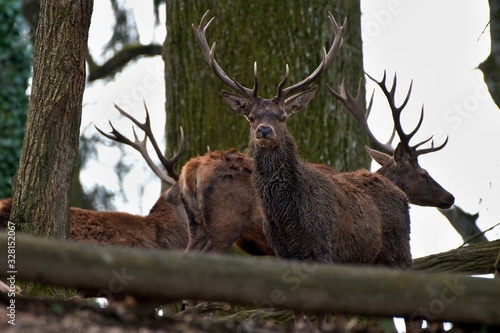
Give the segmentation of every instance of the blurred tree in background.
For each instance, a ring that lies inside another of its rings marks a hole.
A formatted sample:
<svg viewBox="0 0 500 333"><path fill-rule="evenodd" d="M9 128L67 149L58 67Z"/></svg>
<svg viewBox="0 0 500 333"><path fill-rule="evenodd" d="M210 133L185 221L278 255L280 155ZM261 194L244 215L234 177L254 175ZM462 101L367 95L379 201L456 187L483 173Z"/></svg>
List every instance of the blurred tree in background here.
<svg viewBox="0 0 500 333"><path fill-rule="evenodd" d="M0 0L0 48L0 67L2 71L0 79L0 198L10 197L12 193L12 178L17 168L24 136L25 125L28 108L28 97L26 93L30 76L32 50L26 33L27 27L21 15L21 1L15 0Z"/></svg>
<svg viewBox="0 0 500 333"><path fill-rule="evenodd" d="M359 80L363 75L362 45L360 27L360 1L290 1L286 3L263 1L188 1L167 1L167 36L164 49L167 114L167 138L169 155L178 148L179 126L183 126L186 133L187 149L183 160L205 153L208 145L212 150L234 147L244 151L248 142L248 125L246 119L234 115L223 102L219 91L227 88L217 79L205 61L191 29L191 23L197 25L206 10L210 8L210 16L216 16L207 33L207 39L210 45L217 41L216 59L230 77L234 77L245 86L253 86L253 62L258 62L260 83L259 94L268 99L276 94L277 85L283 77L286 63L290 66L289 84L296 83L310 74L319 64L322 58L322 47L329 48L332 38L327 15L329 10L341 25L345 17L349 18L343 46L333 63L315 84L320 86L320 90L304 112L293 116L287 121L288 127L295 138L302 156L310 161L328 164L340 171L352 170L369 166L369 159L363 147L368 141L353 118L340 103L332 97L325 87L327 83L337 89L344 77L350 92L355 93Z"/></svg>
<svg viewBox="0 0 500 333"><path fill-rule="evenodd" d="M479 68L483 73L490 93L496 104L500 107L500 0L489 0L490 10L490 21L485 26L485 32L489 27L491 38L491 52L488 58L484 62L480 64Z"/></svg>

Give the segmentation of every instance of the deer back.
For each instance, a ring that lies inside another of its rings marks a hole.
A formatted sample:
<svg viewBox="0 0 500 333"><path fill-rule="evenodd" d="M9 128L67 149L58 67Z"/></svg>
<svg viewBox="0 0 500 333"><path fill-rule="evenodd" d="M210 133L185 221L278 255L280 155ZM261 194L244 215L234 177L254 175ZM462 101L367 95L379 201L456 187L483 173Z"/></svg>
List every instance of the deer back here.
<svg viewBox="0 0 500 333"><path fill-rule="evenodd" d="M187 246L188 240L186 217L179 213L178 208L173 201L171 193L168 189L159 198L151 210L150 214L143 216L120 212L99 212L81 209L72 207L70 215L71 222L70 235L71 240L103 244L145 248L168 249L183 249Z"/></svg>
<svg viewBox="0 0 500 333"><path fill-rule="evenodd" d="M384 176L364 170L359 170L354 172L338 173L336 177L340 177L352 184L355 188L360 189L369 197L377 208L380 228L381 232L381 247L379 252L372 263L393 267L407 269L411 268L412 263L409 243L410 237L410 220L408 202L405 193L398 188ZM374 221L369 222L374 224Z"/></svg>
<svg viewBox="0 0 500 333"><path fill-rule="evenodd" d="M71 226L70 229L70 239L74 241L82 241L90 243L123 246L147 248L157 248L155 241L155 235L152 229L143 222L145 217L121 212L100 212L81 209L72 207L70 213Z"/></svg>
<svg viewBox="0 0 500 333"><path fill-rule="evenodd" d="M180 195L179 190L173 187L162 194L151 210L150 215L142 216L119 212L100 212L71 207L70 214L70 239L74 241L84 241L90 243L146 248L169 249L185 249L188 243L187 218L180 202ZM5 229L9 220L12 206L12 198L0 199L0 229Z"/></svg>
<svg viewBox="0 0 500 333"><path fill-rule="evenodd" d="M183 201L189 220L190 242L188 249L195 249L201 251L225 252L246 228L250 224L256 226L261 225L263 216L259 205L254 205L255 192L252 183L251 176L253 168L253 160L244 154L233 150L209 152L205 155L193 158L187 162L181 171L179 182Z"/></svg>

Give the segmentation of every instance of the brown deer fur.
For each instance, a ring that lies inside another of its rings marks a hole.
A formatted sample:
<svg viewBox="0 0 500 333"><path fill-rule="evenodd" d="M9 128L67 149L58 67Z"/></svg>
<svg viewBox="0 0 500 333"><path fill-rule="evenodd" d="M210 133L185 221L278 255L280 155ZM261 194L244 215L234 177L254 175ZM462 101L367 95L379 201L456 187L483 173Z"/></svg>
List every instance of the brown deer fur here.
<svg viewBox="0 0 500 333"><path fill-rule="evenodd" d="M142 216L119 212L99 212L81 209L72 207L70 213L70 239L74 241L83 241L91 243L158 249L185 249L189 240L185 214L180 199L179 189L176 185L163 193L146 216ZM2 199L0 203L0 227L5 228L9 219L12 199Z"/></svg>
<svg viewBox="0 0 500 333"><path fill-rule="evenodd" d="M226 103L235 113L246 116L251 125L250 149L255 165L253 176L254 183L261 198L266 217L264 231L277 255L284 258L330 262L381 264L403 268L411 268L411 255L409 245L410 219L406 196L385 177L364 170L348 173L329 172L303 162L298 155L296 144L286 128L285 121L288 116L303 109L313 97L317 87L284 100L277 98L266 100L258 97L250 101L243 97L223 91L223 97Z"/></svg>
<svg viewBox="0 0 500 333"><path fill-rule="evenodd" d="M410 203L422 206L431 206L445 209L450 208L453 204L455 199L453 195L447 191L438 183L433 179L427 171L420 166L417 159L410 156L405 150L404 146L400 143L395 150L393 156L388 155L384 153L365 147L370 155L382 167L375 172L386 177L406 194Z"/></svg>
<svg viewBox="0 0 500 333"><path fill-rule="evenodd" d="M314 167L303 161L298 154L296 145L286 126L286 119L292 114L305 108L317 91L316 87L284 99L278 96L268 100L257 97L250 99L225 91L221 94L229 108L237 114L245 116L250 124L250 138L249 149L254 159L253 180L262 203L265 216L264 232L276 254L281 258L332 263L367 264L383 265L411 270L412 262L409 240L410 230L409 206L406 195L385 177L365 170L347 173L337 173ZM303 313L294 310L295 321L299 328L303 326ZM324 314L317 314L317 326L322 327L326 318ZM415 324L407 322L407 330Z"/></svg>
<svg viewBox="0 0 500 333"><path fill-rule="evenodd" d="M191 216L191 231L196 239L197 244L196 248L203 248L209 240L202 238L207 235L206 230L225 230L227 222L218 222L222 219L216 218L208 212L202 213L199 207L209 210L219 203L216 195L199 196L206 204L197 203L198 197L195 192L203 192L203 188L210 187L216 187L223 183L228 184L229 178L219 182L217 177L210 176L210 174L226 169L226 173L231 175L231 181L234 186L227 190L234 194L231 198L235 208L244 205L254 205L254 202L246 202L244 198L252 197L256 195L254 186L247 183L253 171L249 172L249 168L253 167L253 159L246 154L238 153L233 150L213 152L190 160L181 174L181 178L187 178L192 185L183 187L183 197L189 199L191 213L198 212ZM376 173L385 177L405 193L409 202L418 205L441 207L448 207L452 204L454 199L452 195L441 187L426 171L404 154L398 153L400 149L396 149L394 157L368 148L369 155L382 166ZM247 225L233 244L252 255L275 255L264 234L262 222L265 218L261 209L256 208L251 212L258 215L243 219L232 218L232 232L217 233L218 245L215 251L222 252L229 247L239 226ZM326 165L309 163L308 165L318 170L334 174L338 172ZM233 216L232 206L226 205L223 216ZM196 182L196 174L202 170L205 174L203 182ZM211 170L215 162L219 171ZM238 158L228 158L227 154L233 155ZM204 164L202 168L197 169L200 164ZM234 188L240 189L235 193ZM210 178L211 182L206 181Z"/></svg>
<svg viewBox="0 0 500 333"><path fill-rule="evenodd" d="M179 180L184 205L189 219L190 239L188 250L195 249L201 251L226 252L236 239L239 247L251 254L261 255L273 253L263 235L262 228L264 216L260 204L254 204L256 195L252 182L253 161L249 156L232 149L225 151L215 151L189 160L182 169Z"/></svg>

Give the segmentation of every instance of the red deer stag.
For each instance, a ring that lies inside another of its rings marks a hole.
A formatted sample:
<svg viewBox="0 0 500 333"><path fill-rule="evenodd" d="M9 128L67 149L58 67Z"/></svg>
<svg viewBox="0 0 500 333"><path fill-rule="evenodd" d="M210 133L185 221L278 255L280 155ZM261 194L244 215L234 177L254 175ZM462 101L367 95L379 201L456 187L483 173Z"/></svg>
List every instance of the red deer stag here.
<svg viewBox="0 0 500 333"><path fill-rule="evenodd" d="M421 145L431 141L432 137L410 147L410 141L419 129L423 121L424 111L422 106L420 119L414 130L409 133L405 133L401 124L401 114L409 99L411 92L412 85L411 83L407 94L400 107L396 106L395 93L397 80L395 74L391 90L386 87L386 73L384 72L383 80L378 81L368 75L371 80L378 84L386 97L394 119L394 131L388 143L383 143L378 140L371 131L368 125L368 118L371 110L373 99L373 93L366 109L363 105L359 86L356 98L350 95L342 81L339 94L328 85L331 94L341 101L360 124L371 140L382 152L366 147L367 151L373 159L382 166L376 171L387 178L406 194L410 203L422 206L431 206L444 209L452 207L455 199L453 195L447 191L431 177L429 173L418 164L418 156L440 150L448 143L448 137L440 146L434 147L433 140L430 148L417 150ZM396 131L401 139L395 150L390 144Z"/></svg>
<svg viewBox="0 0 500 333"><path fill-rule="evenodd" d="M142 124L133 119L125 112L116 106L120 113L134 121L146 134L144 140L139 141L134 130L135 142L129 140L113 129L112 135L104 133L98 129L104 135L112 139L129 144L141 152L149 165L162 180L173 185L170 189L164 192L151 209L147 216L141 216L119 212L99 212L81 209L72 207L70 213L70 239L74 241L82 241L101 244L162 249L185 249L188 244L187 218L181 202L181 196L179 187L176 182L178 176L173 169L183 150L184 137L181 130L181 146L173 158L169 160L161 156L162 163L167 170L167 174L160 170L147 155L146 146L146 138L150 137L154 147L159 153L159 149L153 136L151 130L148 112L146 108L146 122ZM10 217L12 198L0 200L0 227L5 228Z"/></svg>
<svg viewBox="0 0 500 333"><path fill-rule="evenodd" d="M204 35L213 18L206 23L207 11L196 28L193 24L194 32L206 60L215 74L221 81L239 94L222 91L222 96L226 104L235 114L245 116L250 125L250 135L249 150L254 160L253 180L260 198L255 198L255 204L262 204L265 215L264 231L274 251L280 258L336 263L377 264L410 270L412 263L409 243L410 223L408 202L404 193L383 176L363 170L347 173L338 173L304 163L298 154L296 144L286 126L286 121L289 116L304 109L317 91L317 86L300 92L316 79L328 67L340 48L346 24L339 27L332 15L328 13L331 27L336 35L329 51L325 50L323 60L310 76L295 84L284 88L288 75L288 65L283 79L278 85L277 95L269 100L258 96L258 84L257 65L254 66L254 88L250 89L229 78L215 60L215 42L211 49ZM296 325L303 326L303 313L295 312ZM324 321L324 315L316 321L320 327Z"/></svg>

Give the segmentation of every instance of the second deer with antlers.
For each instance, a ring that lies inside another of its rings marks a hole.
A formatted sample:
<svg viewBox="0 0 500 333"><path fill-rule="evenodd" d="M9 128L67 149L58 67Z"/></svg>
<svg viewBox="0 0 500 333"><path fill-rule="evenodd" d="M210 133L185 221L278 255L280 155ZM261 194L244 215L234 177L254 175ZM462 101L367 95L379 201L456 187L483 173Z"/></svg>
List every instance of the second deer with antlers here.
<svg viewBox="0 0 500 333"><path fill-rule="evenodd" d="M386 85L386 72L380 82L369 75L366 75L379 86L384 94L391 110L394 123L394 130L388 143L383 143L378 140L371 131L367 123L373 100L373 93L366 110L363 104L359 86L356 98L350 95L342 81L339 94L329 86L330 93L342 102L360 124L371 140L382 152L366 147L369 155L382 166L377 172L390 180L406 194L410 203L422 206L431 206L446 209L451 207L455 200L453 195L447 191L431 177L429 173L419 165L418 156L441 150L447 144L448 138L440 145L435 148L433 140L431 148L417 149L422 145L430 141L432 137L410 147L410 141L417 132L422 124L424 112L422 107L420 119L416 127L409 133L405 133L401 124L401 114L408 102L411 93L412 85L411 83L406 96L400 106L396 106L395 97L397 79L395 74L390 91ZM390 144L396 132L400 138L400 142L395 149Z"/></svg>
<svg viewBox="0 0 500 333"><path fill-rule="evenodd" d="M198 28L193 25L194 32L206 60L218 78L238 94L223 91L222 96L228 107L236 114L246 117L250 125L250 136L249 149L254 159L253 181L258 193L255 204L262 204L266 218L263 230L276 253L281 258L336 263L378 264L410 270L412 264L409 242L410 224L409 209L406 195L386 178L380 175L363 170L347 173L338 173L326 167L319 168L303 161L297 151L297 146L286 126L286 121L289 116L304 109L316 93L317 87L300 92L321 75L332 61L341 46L346 24L339 26L329 12L328 18L335 37L328 52L324 51L323 61L308 77L296 84L284 88L288 77L288 65L283 79L278 85L277 95L270 99L261 98L258 93L257 65L254 66L254 88L250 89L229 78L218 64L214 57L215 45L209 48L205 33L212 20L206 22L207 12L202 18ZM303 317L301 313L295 312L296 323L301 324ZM317 324L321 326L324 318L320 317Z"/></svg>

